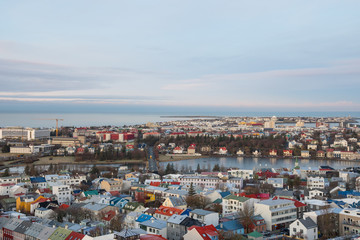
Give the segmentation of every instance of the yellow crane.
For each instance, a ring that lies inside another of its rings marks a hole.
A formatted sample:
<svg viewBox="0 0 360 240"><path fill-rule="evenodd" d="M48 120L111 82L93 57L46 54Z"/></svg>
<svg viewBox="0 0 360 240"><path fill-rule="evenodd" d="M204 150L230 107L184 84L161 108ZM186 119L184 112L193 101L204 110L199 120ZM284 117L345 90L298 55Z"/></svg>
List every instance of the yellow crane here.
<svg viewBox="0 0 360 240"><path fill-rule="evenodd" d="M39 120L56 120L56 137L58 137L58 121L64 121L64 119L61 119L56 118L52 119L36 119Z"/></svg>

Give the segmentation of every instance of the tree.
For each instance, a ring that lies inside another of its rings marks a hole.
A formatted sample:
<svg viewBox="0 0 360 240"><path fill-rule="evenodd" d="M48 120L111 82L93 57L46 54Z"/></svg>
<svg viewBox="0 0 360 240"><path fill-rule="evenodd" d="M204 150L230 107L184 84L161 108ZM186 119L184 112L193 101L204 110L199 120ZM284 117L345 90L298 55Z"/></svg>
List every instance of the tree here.
<svg viewBox="0 0 360 240"><path fill-rule="evenodd" d="M193 196L197 193L196 192L194 188L193 184L191 181L188 193L188 196Z"/></svg>
<svg viewBox="0 0 360 240"><path fill-rule="evenodd" d="M215 172L219 172L220 171L220 167L219 164L215 164L212 171Z"/></svg>
<svg viewBox="0 0 360 240"><path fill-rule="evenodd" d="M251 227L253 223L254 211L253 207L249 204L245 202L243 209L239 211L240 219L239 218L240 223L244 226L245 233L249 233L250 230L251 232Z"/></svg>
<svg viewBox="0 0 360 240"><path fill-rule="evenodd" d="M27 164L24 171L26 175L30 175L30 166L28 165Z"/></svg>
<svg viewBox="0 0 360 240"><path fill-rule="evenodd" d="M334 238L334 237L338 236L338 230L339 228L338 223L338 219L337 214L332 213L330 209L330 205L328 205L323 209L321 210L322 214L318 216L318 227L320 234L320 239L325 239Z"/></svg>
<svg viewBox="0 0 360 240"><path fill-rule="evenodd" d="M199 173L201 172L201 169L199 164L198 163L196 172Z"/></svg>
<svg viewBox="0 0 360 240"><path fill-rule="evenodd" d="M6 168L3 174L3 177L7 177L10 176L9 168Z"/></svg>
<svg viewBox="0 0 360 240"><path fill-rule="evenodd" d="M210 202L209 199L201 195L192 195L194 196L189 196L185 199L188 206L189 207L193 209L197 209L198 208L202 209L206 208L207 205L211 203Z"/></svg>
<svg viewBox="0 0 360 240"><path fill-rule="evenodd" d="M98 176L100 175L100 170L95 166L97 165L94 165L91 170L90 173L95 175Z"/></svg>
<svg viewBox="0 0 360 240"><path fill-rule="evenodd" d="M113 231L117 231L120 232L123 228L123 215L119 214L115 216L110 222L109 229Z"/></svg>
<svg viewBox="0 0 360 240"><path fill-rule="evenodd" d="M5 153L9 153L10 151L10 146L8 145L4 145L2 148L2 152Z"/></svg>

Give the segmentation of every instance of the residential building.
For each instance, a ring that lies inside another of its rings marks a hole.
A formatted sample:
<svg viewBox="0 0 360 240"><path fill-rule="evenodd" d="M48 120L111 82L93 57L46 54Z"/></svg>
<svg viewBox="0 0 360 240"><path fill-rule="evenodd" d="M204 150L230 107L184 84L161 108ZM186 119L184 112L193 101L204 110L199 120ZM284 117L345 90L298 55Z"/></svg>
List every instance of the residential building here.
<svg viewBox="0 0 360 240"><path fill-rule="evenodd" d="M264 219L266 223L266 230L272 231L276 229L280 229L286 227L297 218L297 210L295 205L293 201L289 200L282 199L278 199L274 200L270 199L266 200L254 203L254 215L261 215Z"/></svg>
<svg viewBox="0 0 360 240"><path fill-rule="evenodd" d="M201 209L195 209L189 213L189 217L199 221L205 225L212 225L217 226L219 223L219 213L205 210Z"/></svg>
<svg viewBox="0 0 360 240"><path fill-rule="evenodd" d="M243 197L236 196L231 194L222 199L223 214L224 216L232 213L235 212L243 211L245 207L247 207L252 208L254 204L255 200L256 199L251 198Z"/></svg>
<svg viewBox="0 0 360 240"><path fill-rule="evenodd" d="M291 237L295 237L303 239L312 240L318 239L318 229L317 225L311 218L307 217L306 219L298 219L291 223L289 228Z"/></svg>
<svg viewBox="0 0 360 240"><path fill-rule="evenodd" d="M207 225L209 226L194 226L189 228L189 230L183 237L184 240L218 240L219 238L219 233L217 229L212 225Z"/></svg>

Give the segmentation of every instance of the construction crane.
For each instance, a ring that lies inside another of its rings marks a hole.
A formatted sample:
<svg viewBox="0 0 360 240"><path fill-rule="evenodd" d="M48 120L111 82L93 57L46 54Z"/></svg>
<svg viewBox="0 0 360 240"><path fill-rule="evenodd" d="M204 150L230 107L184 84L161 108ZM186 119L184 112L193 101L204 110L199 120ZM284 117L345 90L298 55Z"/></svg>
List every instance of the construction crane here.
<svg viewBox="0 0 360 240"><path fill-rule="evenodd" d="M58 137L58 121L64 121L64 119L61 119L56 118L52 119L35 119L38 120L56 120L56 137Z"/></svg>

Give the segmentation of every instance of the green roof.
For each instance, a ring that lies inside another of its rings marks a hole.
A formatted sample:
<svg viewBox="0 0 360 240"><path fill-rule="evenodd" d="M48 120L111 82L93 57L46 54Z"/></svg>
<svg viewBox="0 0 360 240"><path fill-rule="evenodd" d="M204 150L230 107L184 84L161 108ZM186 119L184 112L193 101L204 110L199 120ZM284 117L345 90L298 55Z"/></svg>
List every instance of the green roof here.
<svg viewBox="0 0 360 240"><path fill-rule="evenodd" d="M58 227L60 228L57 228L54 232L49 238L51 240L65 240L72 232L73 231L64 228Z"/></svg>
<svg viewBox="0 0 360 240"><path fill-rule="evenodd" d="M136 209L138 207L143 205L138 202L129 202L122 208L126 210L130 210L132 211Z"/></svg>
<svg viewBox="0 0 360 240"><path fill-rule="evenodd" d="M91 190L89 191L85 191L84 193L85 197L93 195L99 195L98 191L96 190Z"/></svg>
<svg viewBox="0 0 360 240"><path fill-rule="evenodd" d="M249 233L248 236L256 238L262 237L264 236L260 233L256 231Z"/></svg>
<svg viewBox="0 0 360 240"><path fill-rule="evenodd" d="M214 201L213 202L213 203L218 204L222 203L222 199L219 198Z"/></svg>
<svg viewBox="0 0 360 240"><path fill-rule="evenodd" d="M6 203L16 203L16 199L14 198L5 198L0 201L2 201Z"/></svg>
<svg viewBox="0 0 360 240"><path fill-rule="evenodd" d="M232 194L231 194L227 196L223 199L230 199L242 202L245 202L251 198L243 197L236 196Z"/></svg>

